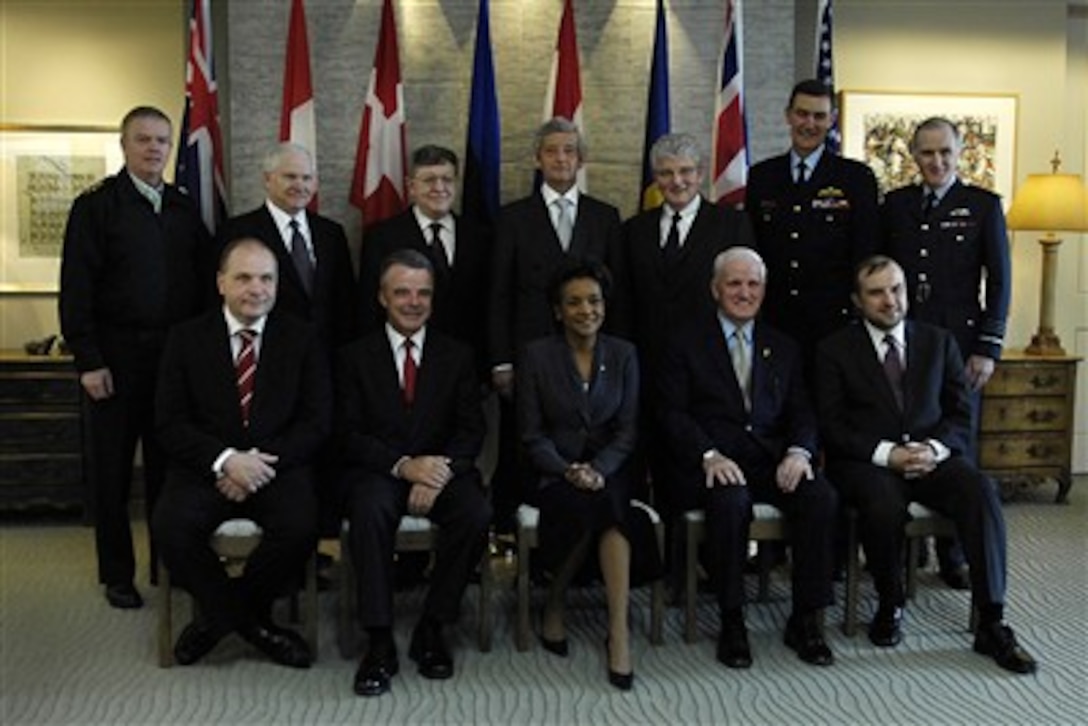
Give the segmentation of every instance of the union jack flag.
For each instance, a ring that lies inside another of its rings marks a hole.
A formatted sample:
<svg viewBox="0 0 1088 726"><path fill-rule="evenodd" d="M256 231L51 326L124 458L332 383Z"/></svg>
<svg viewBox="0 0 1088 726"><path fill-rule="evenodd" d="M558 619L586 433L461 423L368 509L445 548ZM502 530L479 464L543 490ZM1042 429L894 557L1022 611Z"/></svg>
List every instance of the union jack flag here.
<svg viewBox="0 0 1088 726"><path fill-rule="evenodd" d="M740 0L727 0L722 60L719 70L714 131L711 199L719 204L738 205L743 203L745 196L748 168L746 117L744 108L742 59L743 55L742 16Z"/></svg>
<svg viewBox="0 0 1088 726"><path fill-rule="evenodd" d="M216 83L214 77L210 13L210 0L195 0L189 26L189 53L186 71L186 99L175 170L175 184L187 192L197 205L203 220L210 233L214 234L218 226L227 216L225 176L223 172L223 145L219 122Z"/></svg>

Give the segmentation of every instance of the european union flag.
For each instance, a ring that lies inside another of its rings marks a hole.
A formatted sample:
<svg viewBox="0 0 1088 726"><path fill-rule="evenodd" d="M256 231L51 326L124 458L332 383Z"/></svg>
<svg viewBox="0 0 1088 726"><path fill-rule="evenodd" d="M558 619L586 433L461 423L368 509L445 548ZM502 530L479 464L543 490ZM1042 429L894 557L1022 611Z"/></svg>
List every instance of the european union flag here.
<svg viewBox="0 0 1088 726"><path fill-rule="evenodd" d="M500 120L490 37L489 0L480 0L479 6L467 135L462 203L462 216L488 229L492 228L499 209L500 189Z"/></svg>

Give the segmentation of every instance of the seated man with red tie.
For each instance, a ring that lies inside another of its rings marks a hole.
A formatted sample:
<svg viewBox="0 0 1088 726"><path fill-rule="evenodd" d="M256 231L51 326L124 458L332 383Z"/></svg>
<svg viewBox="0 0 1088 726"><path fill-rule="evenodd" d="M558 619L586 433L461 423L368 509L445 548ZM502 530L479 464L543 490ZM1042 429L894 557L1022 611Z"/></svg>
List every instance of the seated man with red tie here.
<svg viewBox="0 0 1088 726"><path fill-rule="evenodd" d="M177 663L188 666L205 656L232 629L280 665L303 668L311 665L312 652L297 632L277 626L269 616L273 600L295 584L316 544L317 509L311 465L330 430L331 400L326 359L312 326L284 311L272 311L276 298L278 273L276 256L257 238L240 238L225 246L216 280L225 305L173 328L165 347L156 398L156 430L168 460L167 480L154 512L152 529L162 559L176 581L191 592L198 603L200 615L183 630L174 648ZM264 532L237 582L232 582L208 542L220 523L232 518L251 518Z"/></svg>
<svg viewBox="0 0 1088 726"><path fill-rule="evenodd" d="M428 326L435 286L432 263L417 250L403 249L390 253L381 266L379 300L386 313L386 325L343 349L339 363L337 424L349 492L350 556L359 571L359 620L370 639L353 683L357 695L376 696L387 692L399 665L393 634L393 583L395 534L403 514L429 518L440 527L437 558L422 615L412 635L409 653L424 678L443 679L453 676L453 662L443 637L442 627L457 620L464 590L483 552L491 511L476 462L486 432L472 350L468 346Z"/></svg>

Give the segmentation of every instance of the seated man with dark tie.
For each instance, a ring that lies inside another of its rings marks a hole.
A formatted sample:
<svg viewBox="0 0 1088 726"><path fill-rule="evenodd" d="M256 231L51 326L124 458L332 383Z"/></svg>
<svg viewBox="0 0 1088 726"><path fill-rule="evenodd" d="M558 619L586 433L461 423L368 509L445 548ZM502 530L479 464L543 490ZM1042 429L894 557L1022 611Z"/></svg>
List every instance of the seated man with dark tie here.
<svg viewBox="0 0 1088 726"><path fill-rule="evenodd" d="M820 419L824 434L829 476L839 489L845 502L858 510L861 541L880 602L869 628L869 639L878 647L894 647L900 643L904 592L902 579L904 530L910 501L918 502L952 519L967 556L973 600L980 617L973 650L992 657L1002 668L1019 673L1033 673L1037 667L1033 658L1018 644L1012 629L1003 622L1006 581L1006 544L1004 520L995 484L963 455L969 445L971 413L962 355L950 331L916 321L907 321L907 287L902 268L888 256L870 256L857 267L853 302L863 316L863 324L847 327L825 339L818 348L816 376Z"/></svg>
<svg viewBox="0 0 1088 726"><path fill-rule="evenodd" d="M718 590L721 626L716 658L729 668L748 668L752 662L743 610L745 596L743 579L753 502L769 503L785 512L793 551L792 583L793 609L785 629L785 642L805 662L823 667L833 663L833 655L823 638L820 612L833 601L831 578L831 541L838 500L834 489L812 464L817 448L816 422L805 389L800 348L793 340L758 320L766 283L766 269L760 256L748 247L737 246L719 253L714 260L711 293L717 304L714 312L699 310L665 349L659 382L659 409L677 467L677 476L666 484L672 489L671 499L685 509L702 507L706 510L707 549L712 561L712 578Z"/></svg>
<svg viewBox="0 0 1088 726"><path fill-rule="evenodd" d="M156 401L158 437L168 458L167 483L154 511L152 528L162 559L176 580L193 594L201 614L181 632L175 647L175 660L183 666L197 662L232 629L279 664L305 669L313 661L310 649L298 633L275 625L269 615L273 599L297 583L316 542L316 505L311 462L330 431L331 399L326 360L311 325L285 312L273 311L277 287L277 257L258 239L243 238L229 243L223 252L217 279L224 306L177 326L170 334L162 361ZM243 574L233 583L208 542L220 523L233 518L250 518L262 528L261 542L247 560Z"/></svg>
<svg viewBox="0 0 1088 726"><path fill-rule="evenodd" d="M387 317L386 325L342 350L339 371L338 427L349 490L350 554L359 571L359 620L370 639L354 680L356 694L375 697L388 691L399 666L393 634L393 583L395 534L404 514L430 518L440 528L437 558L423 612L412 636L409 654L425 678L444 679L453 675L453 661L443 637L443 627L457 620L464 590L483 552L491 511L475 461L481 450L485 428L472 351L467 346L427 326L435 287L431 262L416 250L403 249L393 252L382 265L378 297Z"/></svg>

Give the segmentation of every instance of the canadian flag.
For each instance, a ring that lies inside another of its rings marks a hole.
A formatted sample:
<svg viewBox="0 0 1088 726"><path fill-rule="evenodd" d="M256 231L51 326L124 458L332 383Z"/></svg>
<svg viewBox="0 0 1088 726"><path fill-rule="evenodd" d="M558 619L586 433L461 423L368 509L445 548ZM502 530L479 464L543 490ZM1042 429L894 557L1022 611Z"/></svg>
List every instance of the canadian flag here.
<svg viewBox="0 0 1088 726"><path fill-rule="evenodd" d="M368 86L358 144L349 202L362 210L364 228L400 212L405 208L404 180L407 163L405 144L405 119L403 93L399 65L395 20L391 0L383 0L380 34Z"/></svg>
<svg viewBox="0 0 1088 726"><path fill-rule="evenodd" d="M316 134L313 87L311 79L308 38L303 0L292 0L287 41L279 138L281 142L291 142L305 147L310 153L316 174L317 161ZM318 199L316 193L307 208L316 213L318 206Z"/></svg>

